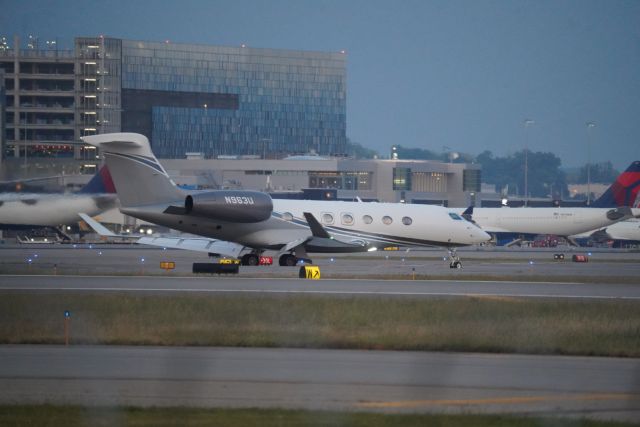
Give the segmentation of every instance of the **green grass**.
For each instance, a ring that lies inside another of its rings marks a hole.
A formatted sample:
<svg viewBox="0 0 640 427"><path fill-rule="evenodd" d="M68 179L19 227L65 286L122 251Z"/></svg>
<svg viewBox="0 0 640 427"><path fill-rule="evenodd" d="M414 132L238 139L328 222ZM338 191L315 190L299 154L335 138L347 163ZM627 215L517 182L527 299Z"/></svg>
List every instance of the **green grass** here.
<svg viewBox="0 0 640 427"><path fill-rule="evenodd" d="M314 426L392 427L396 426L475 427L513 427L592 427L601 426L605 427L630 426L634 424L561 418L523 417L492 415L413 415L285 410L161 408L83 407L69 406L35 405L37 406L0 406L0 425L7 426L77 427L82 426L133 426L137 427L150 426L158 427L169 426L222 426L265 427Z"/></svg>
<svg viewBox="0 0 640 427"><path fill-rule="evenodd" d="M633 301L595 301L553 300L477 297L473 298L433 299L303 296L256 296L185 294L160 295L119 293L103 294L64 292L38 293L0 292L0 343L63 343L63 312L71 310L70 333L72 344L279 347L490 352L640 357L640 303Z"/></svg>

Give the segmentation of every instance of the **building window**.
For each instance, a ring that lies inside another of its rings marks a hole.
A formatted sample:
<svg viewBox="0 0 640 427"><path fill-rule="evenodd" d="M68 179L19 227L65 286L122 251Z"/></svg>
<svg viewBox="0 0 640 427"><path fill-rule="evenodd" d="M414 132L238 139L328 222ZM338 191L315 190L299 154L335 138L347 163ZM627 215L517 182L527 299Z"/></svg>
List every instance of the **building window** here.
<svg viewBox="0 0 640 427"><path fill-rule="evenodd" d="M406 217L406 216L402 218L402 223L407 226L408 226L412 224L412 219L410 217Z"/></svg>
<svg viewBox="0 0 640 427"><path fill-rule="evenodd" d="M382 222L386 225L388 225L392 224L393 220L390 216L385 216L382 218Z"/></svg>
<svg viewBox="0 0 640 427"><path fill-rule="evenodd" d="M463 191L477 192L481 192L481 170L477 169L465 169L463 172Z"/></svg>
<svg viewBox="0 0 640 427"><path fill-rule="evenodd" d="M393 169L393 190L411 190L411 168L403 168L399 167Z"/></svg>
<svg viewBox="0 0 640 427"><path fill-rule="evenodd" d="M323 188L332 189L355 190L371 190L372 174L371 172L337 172L311 171L309 174L309 188Z"/></svg>
<svg viewBox="0 0 640 427"><path fill-rule="evenodd" d="M437 172L414 172L412 175L412 191L417 192L424 192L443 193L447 192L447 176L445 173Z"/></svg>
<svg viewBox="0 0 640 427"><path fill-rule="evenodd" d="M367 224L371 224L373 222L373 218L372 217L368 215L365 215L362 217L363 223Z"/></svg>

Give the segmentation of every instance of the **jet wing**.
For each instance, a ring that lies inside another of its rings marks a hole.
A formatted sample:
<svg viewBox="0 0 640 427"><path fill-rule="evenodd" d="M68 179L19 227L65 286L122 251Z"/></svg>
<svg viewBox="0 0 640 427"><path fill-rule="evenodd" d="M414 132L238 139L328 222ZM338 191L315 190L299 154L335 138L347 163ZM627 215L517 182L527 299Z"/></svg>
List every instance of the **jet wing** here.
<svg viewBox="0 0 640 427"><path fill-rule="evenodd" d="M288 243L278 251L281 253L284 253L289 251L308 242L314 237L310 236L307 236L309 237L302 238Z"/></svg>
<svg viewBox="0 0 640 427"><path fill-rule="evenodd" d="M153 237L141 237L135 243L141 244L166 248L170 248L188 250L213 254L217 254L228 257L237 258L244 247L235 243L226 241L203 238Z"/></svg>
<svg viewBox="0 0 640 427"><path fill-rule="evenodd" d="M319 222L310 212L302 212L312 232L312 236L304 242L306 249L311 252L337 253L368 252L377 249L364 241L345 242L334 238Z"/></svg>
<svg viewBox="0 0 640 427"><path fill-rule="evenodd" d="M237 257L244 248L243 246L235 243L219 240L205 238L191 237L158 237L115 234L98 222L84 213L80 213L79 216L97 233L102 236L132 239L137 239L135 243L166 248L171 248L188 250L202 252L213 253L229 257Z"/></svg>

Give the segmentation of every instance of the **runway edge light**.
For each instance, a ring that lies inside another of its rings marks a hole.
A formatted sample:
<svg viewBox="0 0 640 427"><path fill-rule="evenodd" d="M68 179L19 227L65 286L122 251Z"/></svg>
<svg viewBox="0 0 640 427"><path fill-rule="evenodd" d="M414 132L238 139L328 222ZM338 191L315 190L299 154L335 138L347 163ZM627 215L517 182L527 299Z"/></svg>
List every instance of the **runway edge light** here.
<svg viewBox="0 0 640 427"><path fill-rule="evenodd" d="M69 322L71 317L71 313L69 310L65 310L64 313L64 336L65 346L69 346Z"/></svg>

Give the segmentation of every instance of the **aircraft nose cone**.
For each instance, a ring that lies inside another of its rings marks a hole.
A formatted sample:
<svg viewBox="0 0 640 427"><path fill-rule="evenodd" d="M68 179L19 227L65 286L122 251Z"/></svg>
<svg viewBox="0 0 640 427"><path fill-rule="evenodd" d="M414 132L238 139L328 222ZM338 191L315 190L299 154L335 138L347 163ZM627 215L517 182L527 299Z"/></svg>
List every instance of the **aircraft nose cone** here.
<svg viewBox="0 0 640 427"><path fill-rule="evenodd" d="M472 238L474 241L474 243L480 243L489 241L491 239L491 235L486 232L478 227L475 227L475 229L471 229L472 234Z"/></svg>

